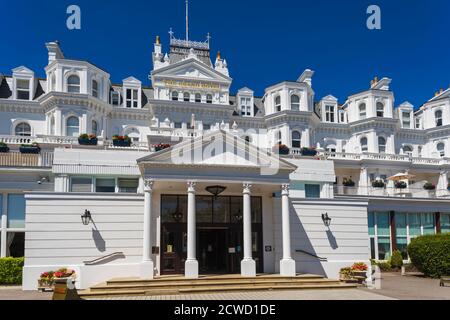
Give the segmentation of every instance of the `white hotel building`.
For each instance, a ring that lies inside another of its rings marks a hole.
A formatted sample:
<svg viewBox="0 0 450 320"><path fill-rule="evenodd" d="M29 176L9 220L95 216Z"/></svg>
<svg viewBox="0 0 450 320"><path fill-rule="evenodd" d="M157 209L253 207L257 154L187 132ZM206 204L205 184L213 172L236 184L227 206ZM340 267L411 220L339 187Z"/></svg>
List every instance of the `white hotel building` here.
<svg viewBox="0 0 450 320"><path fill-rule="evenodd" d="M233 95L229 92L232 81L226 60L219 55L211 62L209 42L178 41L171 33L169 52L165 53L158 37L154 46L150 87L133 77L126 78L121 85L111 84L109 73L88 62L66 58L57 42L47 43L48 57L45 80L36 77L33 71L23 66L13 69L12 75L0 76L0 142L4 142L0 156L0 256L25 256L24 289L35 290L40 272L69 266L78 272L78 287L85 288L114 277L150 277L171 274L183 274L193 279L200 274L231 273L251 276L257 273L311 273L337 279L340 268L362 261L388 259L394 249L402 250L407 261L406 245L416 236L450 231L450 197L448 172L450 168L450 90L441 91L417 110L408 102L396 104L389 79L374 80L366 91L353 94L342 105L332 94L318 100L313 89L313 71L305 70L297 80L277 83L267 88L263 97L256 97L251 89L243 88ZM84 133L97 135L97 145L87 146L79 143L78 136ZM36 154L20 153L20 145L36 142L40 147ZM111 139L116 135L130 136L131 146L116 146ZM279 156L271 149L280 142L289 148L289 154ZM302 148L315 147L319 154L313 157L302 156ZM387 178L403 173L403 186ZM80 218L88 210L92 218L86 226ZM159 151L154 146L162 142L172 147ZM425 190L425 183L435 184L435 190ZM222 186L221 193L215 196L213 186ZM331 224L326 226L323 214L331 217Z"/></svg>

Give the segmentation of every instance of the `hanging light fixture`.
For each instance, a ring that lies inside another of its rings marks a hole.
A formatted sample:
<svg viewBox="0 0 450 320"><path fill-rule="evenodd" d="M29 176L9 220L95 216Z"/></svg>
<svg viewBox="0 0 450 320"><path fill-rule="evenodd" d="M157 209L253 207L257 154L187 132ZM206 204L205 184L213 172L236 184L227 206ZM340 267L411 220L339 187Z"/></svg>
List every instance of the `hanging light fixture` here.
<svg viewBox="0 0 450 320"><path fill-rule="evenodd" d="M241 222L243 220L243 216L241 210L239 209L235 215L234 216L234 217L237 222Z"/></svg>
<svg viewBox="0 0 450 320"><path fill-rule="evenodd" d="M207 191L213 195L214 195L215 198L217 198L217 196L224 192L227 188L223 186L218 186L219 185L215 186L210 186L206 188L206 192Z"/></svg>
<svg viewBox="0 0 450 320"><path fill-rule="evenodd" d="M173 219L178 223L179 222L183 219L183 214L179 209L177 205L177 208L173 214L172 215Z"/></svg>
<svg viewBox="0 0 450 320"><path fill-rule="evenodd" d="M83 225L87 226L92 221L92 217L90 211L86 210L85 211L85 212L81 217Z"/></svg>
<svg viewBox="0 0 450 320"><path fill-rule="evenodd" d="M324 213L326 214L322 214L322 219L324 223L324 224L326 227L330 227L332 219L329 217L328 213Z"/></svg>

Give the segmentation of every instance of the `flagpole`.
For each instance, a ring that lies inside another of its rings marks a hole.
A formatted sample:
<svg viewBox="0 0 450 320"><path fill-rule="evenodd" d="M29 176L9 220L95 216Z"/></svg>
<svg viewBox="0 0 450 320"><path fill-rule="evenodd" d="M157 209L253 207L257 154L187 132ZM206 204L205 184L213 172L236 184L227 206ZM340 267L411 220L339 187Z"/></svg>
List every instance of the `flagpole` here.
<svg viewBox="0 0 450 320"><path fill-rule="evenodd" d="M186 0L186 44L188 43L189 39L189 5L188 0Z"/></svg>

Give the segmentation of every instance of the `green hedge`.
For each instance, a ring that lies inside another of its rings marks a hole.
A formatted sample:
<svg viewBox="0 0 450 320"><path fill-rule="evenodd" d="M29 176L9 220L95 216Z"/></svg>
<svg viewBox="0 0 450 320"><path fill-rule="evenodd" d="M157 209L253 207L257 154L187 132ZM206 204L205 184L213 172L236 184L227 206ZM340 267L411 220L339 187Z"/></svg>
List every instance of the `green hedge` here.
<svg viewBox="0 0 450 320"><path fill-rule="evenodd" d="M450 275L450 233L445 234L433 235L420 237L413 239L411 243L408 247L408 253L414 266L428 277L437 278Z"/></svg>
<svg viewBox="0 0 450 320"><path fill-rule="evenodd" d="M22 285L22 273L24 262L24 258L0 258L0 285Z"/></svg>

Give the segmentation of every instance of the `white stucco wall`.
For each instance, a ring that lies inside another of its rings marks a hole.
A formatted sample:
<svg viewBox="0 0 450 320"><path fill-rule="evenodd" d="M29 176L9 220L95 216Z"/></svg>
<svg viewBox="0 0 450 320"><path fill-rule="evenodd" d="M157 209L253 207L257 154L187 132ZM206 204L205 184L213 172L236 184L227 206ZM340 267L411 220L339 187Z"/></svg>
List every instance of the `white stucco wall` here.
<svg viewBox="0 0 450 320"><path fill-rule="evenodd" d="M332 279L338 279L340 268L351 266L354 262L364 262L370 266L367 209L367 202L363 200L316 200L298 199L292 198L291 205L290 223L291 227L291 241L293 257L296 262L297 272L323 275ZM280 261L282 254L281 214L275 214L275 243L276 261ZM332 220L330 228L325 227L321 215L327 212ZM302 253L296 253L296 250L302 250L322 258L327 258L327 262L322 262L318 259ZM277 198L274 202L274 212L281 212L281 200ZM276 264L276 271L279 272L279 264Z"/></svg>

